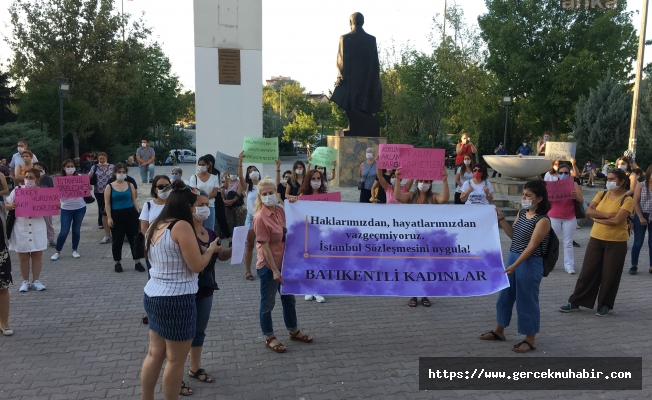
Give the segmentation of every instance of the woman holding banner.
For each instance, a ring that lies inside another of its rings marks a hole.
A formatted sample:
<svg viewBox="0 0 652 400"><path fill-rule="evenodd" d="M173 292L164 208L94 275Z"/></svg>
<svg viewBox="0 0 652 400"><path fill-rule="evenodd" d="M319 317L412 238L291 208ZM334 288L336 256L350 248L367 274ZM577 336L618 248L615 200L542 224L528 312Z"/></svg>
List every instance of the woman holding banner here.
<svg viewBox="0 0 652 400"><path fill-rule="evenodd" d="M253 228L257 241L256 245L258 257L256 267L260 282L261 299L260 304L260 321L262 332L265 337L266 347L278 353L286 352L286 347L275 337L271 314L275 304L277 292L280 292L280 287L283 283L281 272L285 247L286 227L286 221L285 210L279 206L276 196L276 183L269 177L267 177L258 184L258 192L255 202ZM294 295L281 295L284 322L291 340L311 343L314 339L298 330Z"/></svg>
<svg viewBox="0 0 652 400"><path fill-rule="evenodd" d="M359 170L360 186L359 185L360 192L359 203L369 203L372 196L372 189L377 175L376 170L375 150L372 148L366 148L366 161L360 164Z"/></svg>
<svg viewBox="0 0 652 400"><path fill-rule="evenodd" d="M83 197L77 197L73 198L60 198L60 205L61 209L60 214L60 232L57 239L56 246L56 252L51 256L51 260L55 261L59 259L61 251L64 245L72 224L72 258L79 258L80 254L77 251L81 237L80 230L82 222L86 212L86 203ZM78 175L74 161L70 159L63 161L60 176L74 176Z"/></svg>
<svg viewBox="0 0 652 400"><path fill-rule="evenodd" d="M385 177L385 170L381 169L377 169L377 181L385 193L386 204L400 204L400 202L394 198L394 186L396 182L396 172L393 170L389 170L389 183ZM411 188L414 181L412 179L407 181L405 185L400 185L401 192L404 193L408 192L409 188ZM372 197L372 202L379 202L375 201Z"/></svg>
<svg viewBox="0 0 652 400"><path fill-rule="evenodd" d="M42 216L37 217L16 217L9 243L9 249L18 253L21 273L23 281L19 289L20 292L26 292L31 288L40 291L47 289L39 280L42 266L42 254L43 250L47 249L47 240L46 225ZM19 188L38 188L40 176L40 171L35 168L31 168L24 171L24 185ZM7 198L5 205L7 211L15 210L15 188ZM31 271L33 280L30 285L30 260L31 262Z"/></svg>
<svg viewBox="0 0 652 400"><path fill-rule="evenodd" d="M465 202L460 199L462 192L462 187L464 183L472 179L473 179L473 171L471 155L469 154L463 154L463 164L458 167L456 173L455 177L456 187L454 198L454 204L464 204Z"/></svg>
<svg viewBox="0 0 652 400"><path fill-rule="evenodd" d="M447 173L445 167L442 171L443 182L442 183L442 194L433 192L433 181L427 180L417 180L417 187L414 192L409 192L403 193L400 183L401 181L400 172L401 174L401 167L395 170L394 197L398 202L405 204L446 204L449 200L449 188L447 180ZM411 307L416 307L418 301L417 297L412 297L407 304ZM431 303L427 297L423 297L421 301L422 305L426 307L430 307Z"/></svg>
<svg viewBox="0 0 652 400"><path fill-rule="evenodd" d="M509 326L515 302L518 316L518 332L526 336L524 340L513 346L512 351L519 353L524 353L536 350L535 335L539 332L540 322L539 289L543 273L543 257L548 246L550 231L550 221L547 214L551 207L548 197L545 181L538 179L527 182L524 186L521 202L522 208L512 226L508 223L500 210L496 208L499 225L512 240L510 251L505 272L508 276L510 286L501 291L496 305L497 317L497 322L493 330L482 334L479 338L483 340L505 341L504 329Z"/></svg>
<svg viewBox="0 0 652 400"><path fill-rule="evenodd" d="M466 204L480 204L489 205L492 200L493 202L493 194L494 190L490 182L487 181L488 175L487 168L482 164L478 163L474 165L472 170L473 174L473 178L464 182L461 189L460 200Z"/></svg>
<svg viewBox="0 0 652 400"><path fill-rule="evenodd" d="M564 267L567 273L575 275L574 264L573 237L577 226L575 210L575 202L579 202L583 207L584 201L581 186L574 182L574 199L567 199L551 202L551 208L548 213L551 223L552 229L559 238L563 238L564 258ZM554 181L567 179L571 179L572 170L570 166L566 164L558 164L553 174L546 173L544 181Z"/></svg>

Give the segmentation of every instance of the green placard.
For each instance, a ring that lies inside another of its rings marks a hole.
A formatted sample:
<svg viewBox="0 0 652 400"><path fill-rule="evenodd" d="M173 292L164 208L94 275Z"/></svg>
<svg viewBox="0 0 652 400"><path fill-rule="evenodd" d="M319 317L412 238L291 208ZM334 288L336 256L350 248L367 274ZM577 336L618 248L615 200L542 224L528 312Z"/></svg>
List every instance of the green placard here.
<svg viewBox="0 0 652 400"><path fill-rule="evenodd" d="M317 147L311 155L311 164L328 168L333 168L333 161L336 161L337 157L337 150L332 148L326 147Z"/></svg>
<svg viewBox="0 0 652 400"><path fill-rule="evenodd" d="M278 138L268 138L246 137L244 139L243 147L244 155L243 162L251 163L274 164L279 157Z"/></svg>

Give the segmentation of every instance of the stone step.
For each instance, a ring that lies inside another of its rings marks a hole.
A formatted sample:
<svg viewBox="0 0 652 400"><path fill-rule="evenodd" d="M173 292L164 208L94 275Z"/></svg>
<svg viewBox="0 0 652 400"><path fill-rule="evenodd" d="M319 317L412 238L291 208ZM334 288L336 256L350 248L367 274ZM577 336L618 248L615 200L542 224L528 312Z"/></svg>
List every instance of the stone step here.
<svg viewBox="0 0 652 400"><path fill-rule="evenodd" d="M498 208L503 214L507 219L508 216L513 217L514 217L518 214L518 210L514 208L510 207L501 207L499 206Z"/></svg>

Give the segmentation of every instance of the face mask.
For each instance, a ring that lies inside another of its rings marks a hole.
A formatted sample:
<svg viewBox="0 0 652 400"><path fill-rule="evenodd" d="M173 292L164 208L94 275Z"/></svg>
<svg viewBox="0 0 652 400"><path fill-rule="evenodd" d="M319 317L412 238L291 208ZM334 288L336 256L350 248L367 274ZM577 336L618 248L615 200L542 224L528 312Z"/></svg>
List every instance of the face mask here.
<svg viewBox="0 0 652 400"><path fill-rule="evenodd" d="M395 178L391 178L390 181L390 183L392 186L395 185L396 180Z"/></svg>
<svg viewBox="0 0 652 400"><path fill-rule="evenodd" d="M174 181L179 179L179 174L171 174L171 179Z"/></svg>
<svg viewBox="0 0 652 400"><path fill-rule="evenodd" d="M371 153L366 153L366 159L368 159L368 160L373 158L373 154Z"/></svg>
<svg viewBox="0 0 652 400"><path fill-rule="evenodd" d="M324 172L324 170L323 169L319 169L317 170L323 174Z"/></svg>
<svg viewBox="0 0 652 400"><path fill-rule="evenodd" d="M126 178L127 174L116 174L116 179L120 181L124 181Z"/></svg>
<svg viewBox="0 0 652 400"><path fill-rule="evenodd" d="M33 179L24 179L25 186L28 187L35 187L36 185L36 181Z"/></svg>
<svg viewBox="0 0 652 400"><path fill-rule="evenodd" d="M45 172L44 171L40 171L40 175L41 177L45 175Z"/></svg>
<svg viewBox="0 0 652 400"><path fill-rule="evenodd" d="M619 188L616 182L606 182L606 189L609 191L613 191Z"/></svg>
<svg viewBox="0 0 652 400"><path fill-rule="evenodd" d="M296 169L295 171L296 175L302 175L303 173L303 169Z"/></svg>
<svg viewBox="0 0 652 400"><path fill-rule="evenodd" d="M76 170L76 168L65 168L65 171L67 175L73 175Z"/></svg>
<svg viewBox="0 0 652 400"><path fill-rule="evenodd" d="M311 181L311 185L312 189L316 190L320 188L321 186L321 181Z"/></svg>
<svg viewBox="0 0 652 400"><path fill-rule="evenodd" d="M528 210L529 210L534 206L532 200L527 199L525 200L522 199L521 202L522 208Z"/></svg>
<svg viewBox="0 0 652 400"><path fill-rule="evenodd" d="M474 172L473 175L474 178L480 180L482 177L482 173L480 172Z"/></svg>
<svg viewBox="0 0 652 400"><path fill-rule="evenodd" d="M559 167L558 165L554 166L553 165L553 170L556 171L558 171Z"/></svg>
<svg viewBox="0 0 652 400"><path fill-rule="evenodd" d="M565 173L560 173L559 175L559 179L561 180L569 178L569 174Z"/></svg>
<svg viewBox="0 0 652 400"><path fill-rule="evenodd" d="M147 147L147 144L145 143L141 143L141 147L143 148Z"/></svg>
<svg viewBox="0 0 652 400"><path fill-rule="evenodd" d="M627 164L622 164L618 167L622 170L626 171L628 166Z"/></svg>
<svg viewBox="0 0 652 400"><path fill-rule="evenodd" d="M543 139L544 141L548 141L550 139L548 137L544 137Z"/></svg>
<svg viewBox="0 0 652 400"><path fill-rule="evenodd" d="M23 152L24 150L24 148L22 147L17 147L17 150L19 154Z"/></svg>
<svg viewBox="0 0 652 400"><path fill-rule="evenodd" d="M523 146L527 146L527 143L525 142L523 142Z"/></svg>
<svg viewBox="0 0 652 400"><path fill-rule="evenodd" d="M160 191L159 191L157 195L160 199L164 200L168 198L170 194L170 191L164 191L166 192Z"/></svg>
<svg viewBox="0 0 652 400"><path fill-rule="evenodd" d="M205 206L198 206L200 207L195 207L196 210L194 214L193 213L194 218L201 222L205 221L209 216L210 215L210 211L209 207Z"/></svg>
<svg viewBox="0 0 652 400"><path fill-rule="evenodd" d="M251 180L258 180L260 179L260 175L258 171L252 171L249 176Z"/></svg>
<svg viewBox="0 0 652 400"><path fill-rule="evenodd" d="M266 196L261 196L261 201L264 205L269 206L273 206L277 204L277 199L275 195L268 195Z"/></svg>
<svg viewBox="0 0 652 400"><path fill-rule="evenodd" d="M423 192L427 192L429 190L430 186L430 184L426 183L418 183L418 187L419 191Z"/></svg>
<svg viewBox="0 0 652 400"><path fill-rule="evenodd" d="M99 162L99 165L104 166L105 166L109 163L105 162Z"/></svg>
<svg viewBox="0 0 652 400"><path fill-rule="evenodd" d="M202 173L207 171L207 166L198 166L198 172L202 172Z"/></svg>
<svg viewBox="0 0 652 400"><path fill-rule="evenodd" d="M471 164L471 160L464 160L464 164L466 165L470 165Z"/></svg>

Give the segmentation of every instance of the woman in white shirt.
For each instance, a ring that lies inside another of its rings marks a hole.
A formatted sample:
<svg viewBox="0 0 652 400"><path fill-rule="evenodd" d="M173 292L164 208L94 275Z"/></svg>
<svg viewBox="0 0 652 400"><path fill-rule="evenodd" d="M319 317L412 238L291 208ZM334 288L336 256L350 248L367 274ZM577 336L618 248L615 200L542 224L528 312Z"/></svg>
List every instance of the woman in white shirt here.
<svg viewBox="0 0 652 400"><path fill-rule="evenodd" d="M465 182L473 178L472 168L472 164L471 155L465 153L463 160L463 164L457 169L455 177L456 185L456 189L454 197L454 204L464 204L465 201L463 201L460 199L462 192L462 187Z"/></svg>
<svg viewBox="0 0 652 400"><path fill-rule="evenodd" d="M474 165L472 170L473 178L463 183L461 190L460 200L466 204L480 204L489 205L492 200L493 202L493 194L494 190L490 182L487 181L488 175L487 168L482 164L478 163Z"/></svg>
<svg viewBox="0 0 652 400"><path fill-rule="evenodd" d="M206 156L201 156L198 161L198 172L190 178L190 186L198 189L207 193L209 198L209 206L210 214L208 218L203 222L203 226L214 231L215 221L215 198L218 194L221 186L220 177L212 174L209 166L210 162L206 158Z"/></svg>
<svg viewBox="0 0 652 400"><path fill-rule="evenodd" d="M77 197L75 198L61 198L60 203L61 210L60 213L60 224L61 228L56 243L56 252L50 257L53 261L58 260L72 225L72 258L79 258L80 254L77 251L80 240L80 230L82 222L86 212L86 203L83 197ZM78 175L74 161L70 159L63 161L60 176L73 176Z"/></svg>
<svg viewBox="0 0 652 400"><path fill-rule="evenodd" d="M153 180L150 193L153 199L144 204L139 217L140 223L140 230L143 235L146 235L147 230L152 222L159 216L165 205L167 197L169 196L170 191L162 191L171 184L171 180L165 175L156 175Z"/></svg>
<svg viewBox="0 0 652 400"><path fill-rule="evenodd" d="M40 291L46 288L39 280L42 264L42 254L43 250L47 249L47 240L46 225L43 217L17 217L14 224L9 244L9 249L18 253L20 269L23 281L19 289L20 292L26 292L31 288ZM25 171L24 180L24 185L20 188L37 188L40 177L40 171L35 168L30 168ZM15 188L6 199L5 205L7 211L15 210ZM30 283L29 279L30 269L30 260L33 281Z"/></svg>

